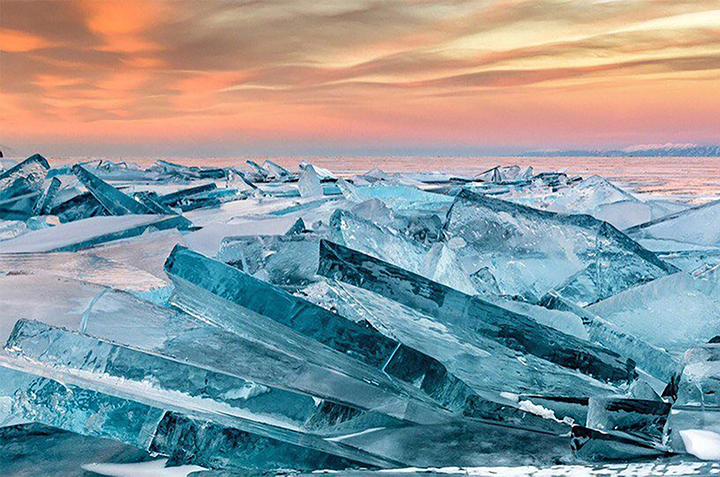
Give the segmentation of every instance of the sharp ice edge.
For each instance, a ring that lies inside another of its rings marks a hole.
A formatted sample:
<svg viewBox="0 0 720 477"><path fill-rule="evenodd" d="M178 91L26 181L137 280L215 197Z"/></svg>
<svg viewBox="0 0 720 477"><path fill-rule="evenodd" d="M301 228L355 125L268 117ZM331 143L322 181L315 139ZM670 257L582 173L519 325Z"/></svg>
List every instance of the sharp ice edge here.
<svg viewBox="0 0 720 477"><path fill-rule="evenodd" d="M440 473L481 472L476 464L498 464L487 472L623 472L720 471L711 464L675 463L689 458L716 460L720 431L719 370L720 303L718 201L697 206L639 197L598 176L585 178L515 166L499 166L471 178L438 173L396 174L377 168L350 178L304 162L295 171L269 160L228 168L187 166L163 160L147 168L101 160L54 168L38 153L0 173L0 292L4 305L0 336L10 339L0 357L0 426L16 426L0 437L24 436L27 418L87 435L115 438L170 457L144 466L159 471L166 463L179 469L275 470L281 467L307 471L360 465L434 467ZM660 463L553 467L550 461L656 459ZM126 471L98 461L92 468L112 474ZM128 410L151 418L130 421Z"/></svg>

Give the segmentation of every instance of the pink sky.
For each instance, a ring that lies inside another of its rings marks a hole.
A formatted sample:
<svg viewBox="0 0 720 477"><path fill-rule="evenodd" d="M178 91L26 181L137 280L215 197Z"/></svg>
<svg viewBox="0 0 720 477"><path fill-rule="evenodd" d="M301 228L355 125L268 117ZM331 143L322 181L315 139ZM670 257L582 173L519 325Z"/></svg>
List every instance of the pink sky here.
<svg viewBox="0 0 720 477"><path fill-rule="evenodd" d="M394 150L489 153L540 148L611 147L645 143L685 142L720 143L720 7L717 1L430 1L187 1L1 1L0 10L0 146L24 153L35 149L50 155L107 155L166 154L176 156L265 154L317 151L336 154Z"/></svg>

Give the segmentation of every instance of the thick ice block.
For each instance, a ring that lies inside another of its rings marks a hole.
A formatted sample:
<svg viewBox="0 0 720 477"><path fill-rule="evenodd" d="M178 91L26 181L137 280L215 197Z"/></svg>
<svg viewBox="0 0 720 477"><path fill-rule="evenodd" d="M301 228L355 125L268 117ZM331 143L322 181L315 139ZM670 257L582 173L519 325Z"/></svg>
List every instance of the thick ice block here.
<svg viewBox="0 0 720 477"><path fill-rule="evenodd" d="M663 348L676 357L680 357L688 348L707 341L720 334L720 282L692 277L683 271L628 290L588 307L588 311L601 317L623 331L634 335L655 346Z"/></svg>
<svg viewBox="0 0 720 477"><path fill-rule="evenodd" d="M662 444L663 432L670 410L670 404L660 400L643 400L615 397L591 397L589 403L586 427L603 431L612 431L621 432L637 438Z"/></svg>
<svg viewBox="0 0 720 477"><path fill-rule="evenodd" d="M50 166L47 160L39 154L35 154L7 170L0 173L0 201L15 198L26 195L39 193L42 188L46 176Z"/></svg>
<svg viewBox="0 0 720 477"><path fill-rule="evenodd" d="M677 271L675 267L664 262L610 225L587 215L564 215L530 208L463 190L458 195L447 217L445 230L451 243L455 243L455 251L468 267L478 268L487 267L497 280L503 294L522 297L534 303L549 290L554 289L567 298L581 305L592 303L627 289Z"/></svg>
<svg viewBox="0 0 720 477"><path fill-rule="evenodd" d="M98 379L113 379L146 388L158 400L161 396L174 401L181 407L217 412L255 423L268 435L273 435L274 426L294 431L321 436L349 434L380 426L397 426L400 421L389 417L325 400L213 371L157 354L119 345L34 321L19 320L4 349L9 353L48 367L79 373L96 375Z"/></svg>
<svg viewBox="0 0 720 477"><path fill-rule="evenodd" d="M298 181L298 189L301 197L322 197L323 193L323 187L320 182L320 180L313 166L308 164L303 170Z"/></svg>
<svg viewBox="0 0 720 477"><path fill-rule="evenodd" d="M108 291L93 301L90 308L84 313L81 331L114 342L154 352L211 370L294 391L415 422L426 423L444 422L449 417L413 387L399 385L380 372L295 333L267 319L248 321L246 316L238 315L237 308L216 304L222 299L203 290L189 289L172 303L192 312L194 316L150 304L123 293ZM215 321L219 317L235 324L228 331L206 323Z"/></svg>
<svg viewBox="0 0 720 477"><path fill-rule="evenodd" d="M429 246L421 244L390 228L379 226L368 220L362 219L347 211L339 209L331 216L327 237L332 241L373 256L458 290L471 294L477 293L475 287L469 276L464 271L453 251L445 244L439 243Z"/></svg>
<svg viewBox="0 0 720 477"><path fill-rule="evenodd" d="M100 202L89 192L87 192L75 196L56 205L50 210L50 214L57 216L61 223L65 223L93 217L110 215Z"/></svg>
<svg viewBox="0 0 720 477"><path fill-rule="evenodd" d="M632 380L635 376L634 363L624 360L615 353L540 324L530 318L515 313L483 300L475 296L471 296L346 247L322 240L321 244L319 273L326 277L339 280L375 292L432 316L441 323L446 322L475 332L517 351L533 355L571 369L576 369L599 380L618 384Z"/></svg>
<svg viewBox="0 0 720 477"><path fill-rule="evenodd" d="M223 239L217 255L218 259L257 278L277 285L306 284L315 280L318 266L319 243L320 237L315 234L305 234L227 237Z"/></svg>
<svg viewBox="0 0 720 477"><path fill-rule="evenodd" d="M448 372L444 366L433 358L386 337L366 323L358 324L255 278L218 261L213 260L182 247L176 247L166 262L166 270L169 275L192 282L219 296L288 327L299 333L355 358L373 367L382 368L385 372L402 381L413 383L444 406L454 406L457 401L463 402L470 392L466 384Z"/></svg>
<svg viewBox="0 0 720 477"><path fill-rule="evenodd" d="M133 214L137 215L150 214L153 213L149 208L121 192L98 177L89 172L77 163L72 169L73 172L103 206L107 211L113 215L128 215Z"/></svg>
<svg viewBox="0 0 720 477"><path fill-rule="evenodd" d="M524 355L466 329L447 323L440 324L431 317L372 292L343 283L332 281L313 285L302 290L302 295L328 309L336 310L340 314L357 322L366 321L386 335L394 338L439 360L452 373L469 385L475 393L458 409L465 417L479 418L527 428L543 429L549 432L566 433L568 428L562 425L565 417L575 417L565 413L561 407L538 404L532 394L543 393L560 396L577 395L607 395L613 393L613 388L593 379L531 355ZM559 410L551 418L549 410Z"/></svg>
<svg viewBox="0 0 720 477"><path fill-rule="evenodd" d="M52 207L53 203L61 185L61 181L55 176L37 201L33 210L33 215L45 215L49 213Z"/></svg>
<svg viewBox="0 0 720 477"><path fill-rule="evenodd" d="M163 205L169 207L177 207L194 196L203 193L216 190L217 188L216 184L212 182L179 190L175 192L169 193L158 197L158 202Z"/></svg>

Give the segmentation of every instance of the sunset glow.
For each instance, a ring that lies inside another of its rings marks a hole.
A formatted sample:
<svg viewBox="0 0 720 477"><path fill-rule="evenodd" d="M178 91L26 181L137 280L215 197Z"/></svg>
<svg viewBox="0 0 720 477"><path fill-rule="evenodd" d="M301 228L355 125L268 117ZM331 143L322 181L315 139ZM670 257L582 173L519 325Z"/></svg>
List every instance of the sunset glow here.
<svg viewBox="0 0 720 477"><path fill-rule="evenodd" d="M21 152L50 147L49 155L90 154L113 156L165 153L175 155L311 152L318 148L331 153L405 147L435 151L475 150L479 153L574 146L608 147L647 143L684 142L713 143L720 139L720 4L716 1L455 1L382 1L302 2L106 0L26 1L1 0L0 9L0 143Z"/></svg>

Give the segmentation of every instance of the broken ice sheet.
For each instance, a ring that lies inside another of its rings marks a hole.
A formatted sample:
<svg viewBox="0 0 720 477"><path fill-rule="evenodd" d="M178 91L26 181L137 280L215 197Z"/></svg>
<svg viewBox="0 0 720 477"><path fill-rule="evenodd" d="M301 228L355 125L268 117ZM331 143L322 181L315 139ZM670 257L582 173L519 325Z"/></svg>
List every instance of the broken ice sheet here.
<svg viewBox="0 0 720 477"><path fill-rule="evenodd" d="M355 186L346 181L341 179L337 182L343 195L349 200L358 203L373 199L377 199L381 200L390 208L397 211L412 210L442 211L447 210L453 201L453 197L425 191L415 187L399 185Z"/></svg>
<svg viewBox="0 0 720 477"><path fill-rule="evenodd" d="M676 268L659 260L654 254L644 249L608 224L588 216L576 215L560 215L515 204L462 190L448 214L445 229L449 239L456 244L455 250L467 269L488 267L497 280L503 294L522 297L534 303L550 289L555 289L564 296L580 304L591 303L623 290L674 272Z"/></svg>
<svg viewBox="0 0 720 477"><path fill-rule="evenodd" d="M242 323L235 309L212 303L212 294L208 297L192 289L173 302L194 313L197 318L178 311L155 306L126 294L109 291L96 299L84 314L81 331L113 342L154 352L208 369L272 386L276 386L355 406L364 410L372 410L402 419L422 423L441 422L449 418L411 387L400 387L385 375L277 325ZM215 308L230 320L236 319L238 325L230 332L196 319L210 320L216 316Z"/></svg>
<svg viewBox="0 0 720 477"><path fill-rule="evenodd" d="M619 384L633 379L634 374L632 362L624 360L615 353L540 324L531 318L510 311L476 297L466 294L356 251L322 240L321 244L319 273L324 276L346 282L373 291L431 316L441 323L449 323L471 330L520 352L531 354L571 369L576 369L599 380Z"/></svg>
<svg viewBox="0 0 720 477"><path fill-rule="evenodd" d="M67 373L82 379L83 388L149 400L160 407L202 415L235 428L287 442L298 442L299 438L308 446L331 451L336 454L364 459L351 450L323 441L318 437L350 434L370 428L398 425L399 421L386 416L368 413L336 403L320 400L311 396L291 392L205 369L158 355L110 343L37 322L20 320L17 324L5 348L8 353L58 373Z"/></svg>
<svg viewBox="0 0 720 477"><path fill-rule="evenodd" d="M649 242L649 246L656 250L682 250L683 244L690 244L698 246L720 246L720 223L717 219L720 215L720 201L713 201L638 225L627 230L626 233L642 243Z"/></svg>
<svg viewBox="0 0 720 477"><path fill-rule="evenodd" d="M75 251L115 240L136 236L141 234L150 228L161 230L180 227L184 222L183 217L177 216L135 215L122 216L94 217L39 230L33 231L10 240L0 242L0 253L19 253L40 252Z"/></svg>
<svg viewBox="0 0 720 477"><path fill-rule="evenodd" d="M366 323L355 323L229 266L181 247L176 247L166 262L166 270L176 283L179 279L191 282L225 299L286 326L298 333L320 342L331 348L349 355L363 363L383 370L399 380L414 384L444 406L454 407L456 402L463 402L470 392L466 384L451 374L435 359L384 336Z"/></svg>
<svg viewBox="0 0 720 477"><path fill-rule="evenodd" d="M192 461L210 467L217 464L213 457L219 439L231 443L231 450L225 456L225 465L256 467L263 461L276 463L281 467L313 469L323 464L333 468L346 468L357 464L352 461L318 450L270 438L217 423L213 424L198 418L191 418L177 412L170 412L160 407L154 407L153 399L149 397L142 402L134 400L133 393L115 389L117 396L84 388L69 374L58 375L62 381L29 373L47 373L46 369L16 361L4 359L0 371L0 396L13 398L13 412L25 418L44 424L85 435L111 438L162 455L172 455L178 452L186 452L189 446L193 447Z"/></svg>
<svg viewBox="0 0 720 477"><path fill-rule="evenodd" d="M315 284L302 290L303 295L327 308L332 308L341 315L359 322L367 321L385 334L436 358L478 394L462 405L461 410L465 416L490 420L527 428L539 428L549 431L568 432L565 427L557 424L567 415L559 412L547 422L542 422L548 409L529 406L533 398L519 399L517 395L542 393L559 396L612 394L613 388L593 379L531 355L520 353L451 323L441 323L429 316L369 291L339 282ZM537 411L542 419L523 415ZM524 412L515 412L513 408L519 408Z"/></svg>
<svg viewBox="0 0 720 477"><path fill-rule="evenodd" d="M0 219L26 219L32 215L36 204L40 198L47 173L50 167L46 159L39 154L35 154L7 170L0 173Z"/></svg>
<svg viewBox="0 0 720 477"><path fill-rule="evenodd" d="M692 277L683 271L625 291L588 307L588 311L601 317L618 328L634 335L653 345L663 348L678 358L687 349L699 343L705 342L720 334L720 282Z"/></svg>

